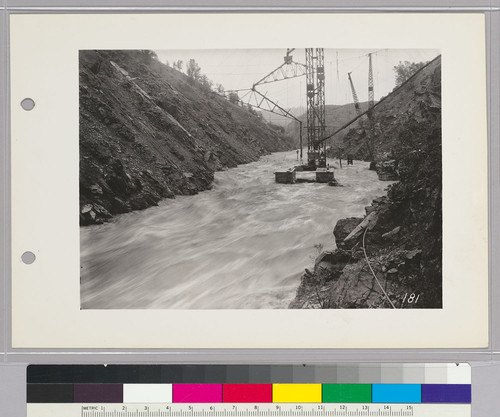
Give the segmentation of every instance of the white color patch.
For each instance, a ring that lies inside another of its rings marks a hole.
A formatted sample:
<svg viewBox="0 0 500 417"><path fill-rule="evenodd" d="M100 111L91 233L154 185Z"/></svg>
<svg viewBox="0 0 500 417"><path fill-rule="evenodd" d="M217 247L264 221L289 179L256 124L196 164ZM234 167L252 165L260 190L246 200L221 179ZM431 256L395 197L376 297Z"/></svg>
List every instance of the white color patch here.
<svg viewBox="0 0 500 417"><path fill-rule="evenodd" d="M123 403L172 403L172 384L149 384L145 383L143 384L123 384Z"/></svg>

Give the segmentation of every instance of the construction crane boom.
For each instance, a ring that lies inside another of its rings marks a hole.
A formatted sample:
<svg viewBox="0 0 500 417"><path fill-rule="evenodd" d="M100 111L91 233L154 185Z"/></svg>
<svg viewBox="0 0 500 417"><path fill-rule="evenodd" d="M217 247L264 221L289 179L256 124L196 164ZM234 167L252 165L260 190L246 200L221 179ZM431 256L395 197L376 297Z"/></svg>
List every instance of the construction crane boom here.
<svg viewBox="0 0 500 417"><path fill-rule="evenodd" d="M279 115L293 120L299 123L299 128L300 156L302 159L302 144L303 140L302 133L302 121L300 120L276 102L270 99L254 88L249 89L229 90L224 91L224 96L228 99L231 93L245 92L242 96L237 98L237 101L242 104L267 112Z"/></svg>
<svg viewBox="0 0 500 417"><path fill-rule="evenodd" d="M297 77L304 76L306 72L305 69L305 65L293 61L289 61L282 64L274 70L255 83L254 82L254 87L258 85L284 80Z"/></svg>
<svg viewBox="0 0 500 417"><path fill-rule="evenodd" d="M291 54L296 48L289 48L284 58L284 63L282 64L272 71L253 84L253 88L260 85L302 76L306 75L306 65L293 61L293 58Z"/></svg>
<svg viewBox="0 0 500 417"><path fill-rule="evenodd" d="M349 72L348 75L348 77L350 84L352 92L355 109L358 116L361 114L361 111L358 97L351 77L351 72Z"/></svg>

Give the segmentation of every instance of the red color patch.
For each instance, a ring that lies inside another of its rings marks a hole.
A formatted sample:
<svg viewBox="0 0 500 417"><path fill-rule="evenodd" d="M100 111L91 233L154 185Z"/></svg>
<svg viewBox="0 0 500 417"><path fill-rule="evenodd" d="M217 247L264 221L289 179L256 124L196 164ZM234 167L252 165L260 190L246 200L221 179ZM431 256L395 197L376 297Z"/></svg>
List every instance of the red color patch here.
<svg viewBox="0 0 500 417"><path fill-rule="evenodd" d="M272 403L272 384L223 384L223 403Z"/></svg>

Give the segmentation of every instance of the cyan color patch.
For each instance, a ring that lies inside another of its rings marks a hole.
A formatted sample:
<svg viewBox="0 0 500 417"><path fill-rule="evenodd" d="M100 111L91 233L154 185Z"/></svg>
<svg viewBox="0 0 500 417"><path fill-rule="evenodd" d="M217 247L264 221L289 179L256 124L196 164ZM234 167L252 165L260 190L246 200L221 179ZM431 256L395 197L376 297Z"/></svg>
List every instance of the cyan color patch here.
<svg viewBox="0 0 500 417"><path fill-rule="evenodd" d="M421 403L421 384L372 384L372 403Z"/></svg>

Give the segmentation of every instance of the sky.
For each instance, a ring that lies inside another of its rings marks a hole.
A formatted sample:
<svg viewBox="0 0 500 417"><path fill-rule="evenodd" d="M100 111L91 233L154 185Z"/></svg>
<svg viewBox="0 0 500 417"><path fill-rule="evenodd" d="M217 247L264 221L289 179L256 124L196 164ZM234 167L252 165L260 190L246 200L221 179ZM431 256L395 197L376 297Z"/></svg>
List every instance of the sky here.
<svg viewBox="0 0 500 417"><path fill-rule="evenodd" d="M440 50L420 49L403 50L387 49L372 50L356 49L324 49L325 69L325 96L326 104L342 105L353 102L352 94L347 75L350 71L358 97L361 102L368 100L368 54L372 53L375 101L386 95L395 87L395 74L392 68L402 61L419 62L432 60L440 54ZM184 61L184 72L188 60L193 58L201 68L201 72L216 84L222 84L226 90L234 90L250 88L255 82L275 69L283 63L286 49L253 49L225 50L169 50L155 51L163 64L168 60L170 64L178 60ZM298 115L306 110L305 76L258 86L258 90L287 110L293 108L299 108ZM305 64L305 49L295 49L291 54L295 62Z"/></svg>

